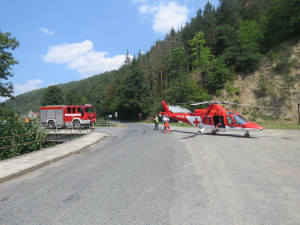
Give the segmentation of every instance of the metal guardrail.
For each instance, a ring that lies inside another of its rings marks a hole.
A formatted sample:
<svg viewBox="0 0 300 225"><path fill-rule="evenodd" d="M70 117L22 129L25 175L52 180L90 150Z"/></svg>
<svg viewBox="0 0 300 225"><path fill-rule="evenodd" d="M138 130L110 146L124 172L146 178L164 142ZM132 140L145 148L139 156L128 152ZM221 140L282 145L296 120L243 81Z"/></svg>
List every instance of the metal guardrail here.
<svg viewBox="0 0 300 225"><path fill-rule="evenodd" d="M9 144L5 146L0 146L0 154L3 150L10 151L12 154L11 158L16 156L16 148L21 146L25 146L29 144L35 143L39 143L39 148L38 148L32 151L39 150L41 150L43 146L43 143L47 142L51 142L55 145L59 143L65 142L73 139L74 136L82 136L92 131L89 129L82 129L78 130L72 129L68 129L69 133L64 133L65 130L60 130L52 129L50 133L47 132L48 134L47 138L43 138L43 135L45 131L43 132L38 132L25 134L10 136L0 137L0 140L7 139L8 139L7 143ZM33 136L31 135L39 136L34 141L30 141L19 143L18 138L20 138L28 136Z"/></svg>
<svg viewBox="0 0 300 225"><path fill-rule="evenodd" d="M77 128L75 128L72 124L72 127L67 127L68 130L70 128L78 130L79 129L91 129L95 126L102 127L112 127L119 126L120 121L106 120L97 120L96 124L95 122L91 127L90 124L83 127ZM37 122L35 123L39 123L40 127L46 129L53 129L49 127L49 124L42 124L41 122ZM56 129L56 130L61 129L56 127L56 128L53 128L54 131Z"/></svg>
<svg viewBox="0 0 300 225"><path fill-rule="evenodd" d="M48 124L50 123L45 123L39 122L40 127L44 129L55 129L57 130L62 128L65 129L69 129L69 128L78 130L79 129L91 129L92 127L92 125L91 124L85 125L81 125L78 127L74 126L74 125L72 122L70 127L70 125L63 124L62 126L62 124L58 125L56 123L52 124L55 126L53 127L52 127Z"/></svg>
<svg viewBox="0 0 300 225"><path fill-rule="evenodd" d="M70 133L63 133L63 130L59 129L52 129L48 132L48 138L46 138L46 139L42 137L43 132L37 132L33 133L25 134L10 136L0 137L0 141L2 139L10 139L10 145L4 146L0 146L0 152L3 150L7 149L11 149L12 154L12 158L16 156L16 147L23 146L34 143L39 143L39 148L41 151L42 147L42 143L46 141L47 142L52 142L55 144L71 140L73 139L73 135L79 136L84 135L87 133L91 131L92 127L88 126L87 129L81 128L83 129L76 129L72 128L66 130L70 130ZM119 125L119 122L115 121L103 120L99 120L93 125L95 126L108 127L114 127ZM30 136L33 135L39 135L38 139L32 141L20 143L17 143L16 139L20 137ZM70 137L69 139L66 137Z"/></svg>
<svg viewBox="0 0 300 225"><path fill-rule="evenodd" d="M73 139L73 136L82 136L92 131L89 129L81 129L77 130L73 129L53 129L46 131L48 133L48 137L46 140L50 142L54 142L55 146L58 143L65 142Z"/></svg>
<svg viewBox="0 0 300 225"><path fill-rule="evenodd" d="M93 125L97 126L104 127L114 127L119 125L119 122L107 120L97 120L97 122Z"/></svg>
<svg viewBox="0 0 300 225"><path fill-rule="evenodd" d="M0 137L0 139L11 139L11 146L0 147L0 150L7 149L11 148L12 150L12 157L16 156L15 155L15 149L16 147L25 145L34 143L39 142L39 147L41 150L42 146L42 141L45 141L42 138L42 132L34 132L36 133L32 133L19 135L10 136ZM21 137L35 135L36 135L39 134L39 139L34 141L27 142L19 144L16 144L16 138Z"/></svg>

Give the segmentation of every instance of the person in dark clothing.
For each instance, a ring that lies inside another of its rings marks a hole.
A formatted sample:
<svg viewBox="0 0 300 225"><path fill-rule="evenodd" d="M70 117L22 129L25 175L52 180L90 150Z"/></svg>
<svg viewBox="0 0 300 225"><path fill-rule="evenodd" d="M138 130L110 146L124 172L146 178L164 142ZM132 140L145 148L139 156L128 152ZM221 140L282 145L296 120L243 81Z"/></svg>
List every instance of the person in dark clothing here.
<svg viewBox="0 0 300 225"><path fill-rule="evenodd" d="M153 119L155 123L155 127L154 130L159 130L158 125L159 119L157 115L153 118Z"/></svg>

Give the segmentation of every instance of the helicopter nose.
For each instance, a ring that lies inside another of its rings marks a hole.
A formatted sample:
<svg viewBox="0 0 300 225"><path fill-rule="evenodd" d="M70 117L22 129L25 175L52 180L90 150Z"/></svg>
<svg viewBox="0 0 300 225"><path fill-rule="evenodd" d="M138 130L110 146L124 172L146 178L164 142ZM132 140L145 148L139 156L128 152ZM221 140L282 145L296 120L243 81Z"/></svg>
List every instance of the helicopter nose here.
<svg viewBox="0 0 300 225"><path fill-rule="evenodd" d="M245 124L245 128L253 129L258 130L262 130L265 128L257 124L250 122L249 122Z"/></svg>

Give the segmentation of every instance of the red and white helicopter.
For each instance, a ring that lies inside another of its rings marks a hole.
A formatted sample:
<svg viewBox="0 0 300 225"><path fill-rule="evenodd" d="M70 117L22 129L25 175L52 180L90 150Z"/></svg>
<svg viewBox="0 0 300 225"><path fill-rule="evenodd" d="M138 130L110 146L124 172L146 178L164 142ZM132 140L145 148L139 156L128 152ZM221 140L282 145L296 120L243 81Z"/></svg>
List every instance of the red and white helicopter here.
<svg viewBox="0 0 300 225"><path fill-rule="evenodd" d="M236 104L234 103L220 102L208 101L210 102L193 103L189 104L192 105L209 104L209 107L204 109L195 109L194 112L190 112L186 109L176 106L172 106L168 107L164 100L162 100L162 104L165 111L158 113L163 116L166 115L170 118L195 126L199 128L198 134L202 134L206 130L211 130L214 135L219 131L226 132L230 131L234 131L245 132L244 136L248 138L250 136L249 132L258 131L262 131L264 128L261 126L251 122L249 122L245 119L238 113L233 111L228 111L220 105L223 104ZM179 112L184 111L186 112Z"/></svg>

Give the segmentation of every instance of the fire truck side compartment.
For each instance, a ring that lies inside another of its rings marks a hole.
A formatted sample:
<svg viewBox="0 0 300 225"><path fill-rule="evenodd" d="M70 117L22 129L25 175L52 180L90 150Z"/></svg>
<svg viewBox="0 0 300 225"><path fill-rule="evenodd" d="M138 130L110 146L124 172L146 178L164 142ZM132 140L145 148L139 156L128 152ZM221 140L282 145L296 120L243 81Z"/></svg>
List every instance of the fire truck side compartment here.
<svg viewBox="0 0 300 225"><path fill-rule="evenodd" d="M45 110L40 110L40 117L41 123L44 123L42 124L47 123L47 111Z"/></svg>
<svg viewBox="0 0 300 225"><path fill-rule="evenodd" d="M64 125L63 122L63 109L58 109L60 110L55 110L56 112L56 122L57 126L63 126Z"/></svg>
<svg viewBox="0 0 300 225"><path fill-rule="evenodd" d="M41 121L43 124L47 124L49 120L51 120L55 121L56 126L63 126L63 109L48 109L46 110L42 110L40 111L41 115Z"/></svg>

